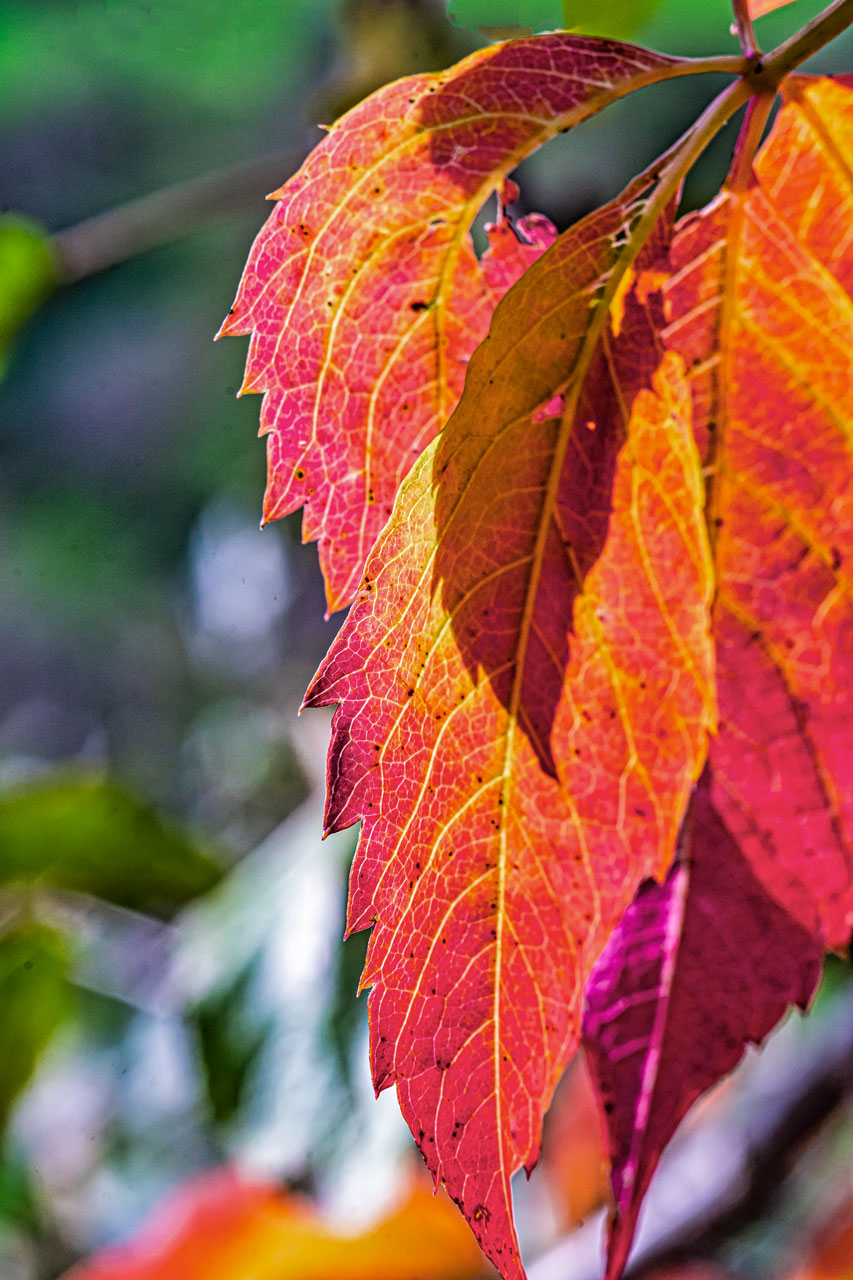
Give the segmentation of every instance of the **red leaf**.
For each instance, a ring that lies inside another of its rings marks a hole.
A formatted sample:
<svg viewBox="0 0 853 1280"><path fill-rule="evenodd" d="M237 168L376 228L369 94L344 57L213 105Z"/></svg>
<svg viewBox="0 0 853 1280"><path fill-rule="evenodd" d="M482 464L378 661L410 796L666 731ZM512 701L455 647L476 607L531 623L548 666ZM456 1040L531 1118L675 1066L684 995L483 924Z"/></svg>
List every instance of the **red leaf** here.
<svg viewBox="0 0 853 1280"><path fill-rule="evenodd" d="M666 293L671 322L665 336L690 368L696 424L711 478L709 511L718 584L715 612L720 727L710 749L712 801L761 883L805 929L822 932L830 945L845 946L853 923L853 591L850 574L853 558L853 310L849 294L853 232L853 91L842 83L796 76L788 85L786 102L757 166L757 180L745 193L725 192L700 214L685 220L674 240L672 258L676 273Z"/></svg>
<svg viewBox="0 0 853 1280"><path fill-rule="evenodd" d="M611 1225L607 1277L612 1280L622 1274L633 1236L639 1207L661 1153L693 1101L738 1063L748 1043L760 1043L793 1003L805 1009L819 980L823 948L819 939L795 921L768 896L714 808L705 781L696 791L687 820L684 855L661 886L650 880L643 885L600 958L587 986L583 1037L608 1130L615 1212Z"/></svg>
<svg viewBox="0 0 853 1280"><path fill-rule="evenodd" d="M617 200L564 234L499 305L489 337L474 356L459 409L402 487L394 513L371 556L360 593L306 699L309 706L338 702L330 751L327 822L330 831L364 819L350 890L349 929L374 926L362 983L369 986L374 1080L378 1089L396 1082L401 1106L430 1167L465 1212L485 1250L508 1278L522 1275L512 1220L508 1178L520 1164L530 1170L538 1157L542 1112L577 1041L580 997L588 970L644 875L665 873L711 721L708 569L700 482L679 361L669 356L656 374L655 300L639 288L662 245L649 246L636 262L636 285L624 300L618 339L596 297L637 252L636 207ZM549 407L561 392L569 408L561 421Z"/></svg>
<svg viewBox="0 0 853 1280"><path fill-rule="evenodd" d="M467 231L478 209L528 152L636 87L693 70L692 64L627 46L557 33L486 48L444 73L409 77L377 92L334 125L297 174L275 194L279 202L255 242L232 310L221 333L252 333L243 391L264 391L260 433L269 433L266 521L305 505L304 538L318 539L330 610L348 604L357 589L367 554L390 512L396 490L417 455L447 420L461 392L468 360L485 333L496 298L535 256L528 248L519 250L504 226L492 263L478 264Z"/></svg>

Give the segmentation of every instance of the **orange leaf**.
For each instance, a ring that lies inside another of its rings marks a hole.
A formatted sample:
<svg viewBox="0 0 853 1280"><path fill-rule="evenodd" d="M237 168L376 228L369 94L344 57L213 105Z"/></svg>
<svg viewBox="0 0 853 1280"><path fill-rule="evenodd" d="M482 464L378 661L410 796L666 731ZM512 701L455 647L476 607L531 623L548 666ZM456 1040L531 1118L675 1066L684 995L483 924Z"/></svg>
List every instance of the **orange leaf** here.
<svg viewBox="0 0 853 1280"><path fill-rule="evenodd" d="M789 1276L786 1280L849 1280L853 1274L853 1191L841 1198L830 1216L821 1222L811 1242L808 1261Z"/></svg>
<svg viewBox="0 0 853 1280"><path fill-rule="evenodd" d="M747 6L751 18L756 19L779 8L794 2L794 0L747 0Z"/></svg>
<svg viewBox="0 0 853 1280"><path fill-rule="evenodd" d="M680 360L660 357L655 337L658 297L624 297L619 336L613 334L600 295L605 283L612 292L638 252L642 204L616 200L561 236L498 306L489 337L474 355L459 408L402 487L393 515L372 553L356 603L306 697L308 706L339 702L329 759L328 830L364 819L351 881L349 928L373 928L363 980L368 985L375 1087L396 1083L401 1107L430 1167L464 1211L484 1249L508 1278L522 1275L508 1189L512 1172L537 1161L543 1111L577 1040L585 976L641 879L668 867L692 782L701 768L711 718L710 575L702 513L703 492ZM638 279L663 250L662 234L637 257Z"/></svg>
<svg viewBox="0 0 853 1280"><path fill-rule="evenodd" d="M364 1280L459 1280L484 1275L482 1256L447 1198L433 1195L429 1188L416 1183L397 1209L362 1235L346 1235L329 1228L306 1199L284 1194L268 1183L246 1180L228 1168L208 1172L183 1187L155 1212L134 1240L125 1245L106 1249L67 1273L66 1280Z"/></svg>
<svg viewBox="0 0 853 1280"><path fill-rule="evenodd" d="M711 743L710 756L712 802L760 880L794 918L835 946L846 945L853 922L853 581L853 308L850 298L853 225L853 91L843 83L797 76L788 82L783 109L757 164L757 181L744 192L724 191L705 211L685 221L673 241L674 276L666 294L671 321L665 336L690 368L696 424L709 467L710 515L718 588L714 619L718 650L719 736Z"/></svg>
<svg viewBox="0 0 853 1280"><path fill-rule="evenodd" d="M607 1167L597 1101L584 1055L578 1054L561 1079L546 1119L542 1147L542 1167L549 1184L556 1220L562 1232L576 1226L607 1201L609 1190Z"/></svg>
<svg viewBox="0 0 853 1280"><path fill-rule="evenodd" d="M368 552L389 514L397 488L416 457L449 417L461 393L468 359L486 333L494 303L552 237L533 223L533 245L503 236L502 271L477 262L468 230L477 211L524 155L637 87L694 70L693 64L629 46L555 33L483 49L445 73L408 77L377 92L334 125L297 174L274 195L280 200L255 242L232 310L221 333L252 333L243 391L264 391L260 433L269 433L266 521L305 506L303 537L318 541L330 610L349 604L358 586Z"/></svg>

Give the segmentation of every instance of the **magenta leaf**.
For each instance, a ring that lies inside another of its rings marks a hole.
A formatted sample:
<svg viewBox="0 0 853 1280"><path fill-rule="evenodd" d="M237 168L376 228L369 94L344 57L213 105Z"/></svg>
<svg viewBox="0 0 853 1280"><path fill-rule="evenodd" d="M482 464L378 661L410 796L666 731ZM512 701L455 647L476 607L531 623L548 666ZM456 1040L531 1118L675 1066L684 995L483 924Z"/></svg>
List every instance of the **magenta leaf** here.
<svg viewBox="0 0 853 1280"><path fill-rule="evenodd" d="M804 1009L812 996L820 974L823 942L794 920L764 891L709 799L707 776L697 789L686 822L682 854L663 884L646 880L599 959L587 985L583 1041L606 1124L614 1203L608 1250L607 1280L617 1280L625 1267L642 1200L663 1149L692 1103L739 1062L748 1043L760 1043L793 1003Z"/></svg>

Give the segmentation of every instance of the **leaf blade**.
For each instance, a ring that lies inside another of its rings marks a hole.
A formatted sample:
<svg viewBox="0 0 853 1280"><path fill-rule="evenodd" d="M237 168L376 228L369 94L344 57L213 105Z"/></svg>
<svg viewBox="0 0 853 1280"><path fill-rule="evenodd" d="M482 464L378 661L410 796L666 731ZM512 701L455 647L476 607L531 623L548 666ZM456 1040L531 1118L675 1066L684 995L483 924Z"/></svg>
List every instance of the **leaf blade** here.
<svg viewBox="0 0 853 1280"><path fill-rule="evenodd" d="M371 555L359 597L306 697L306 706L338 702L329 759L327 825L331 831L362 818L362 835L351 878L349 929L373 927L363 981L371 990L372 1064L377 1089L396 1083L403 1111L434 1174L462 1208L488 1254L508 1277L521 1275L508 1181L514 1168L536 1164L542 1112L577 1037L582 978L643 874L665 871L713 715L708 615L711 588L701 513L701 477L693 449L678 360L659 361L648 299L631 290L616 336L595 298L630 240L637 206L618 200L563 235L498 307L490 336L473 358L460 408L402 487L394 515ZM641 635L644 667L637 679L625 674ZM555 418L553 400L564 392L567 409ZM663 584L652 567L665 564L672 572Z"/></svg>
<svg viewBox="0 0 853 1280"><path fill-rule="evenodd" d="M848 254L838 255L837 220L827 235L814 214L835 207L841 220L853 218L849 157L853 151L853 92L844 82L795 76L777 123L756 164L757 182L741 195L726 191L703 212L684 221L673 242L674 277L667 289L670 322L664 338L688 363L699 442L713 475L710 507L718 588L714 627L717 638L720 729L710 748L713 802L769 892L809 929L823 932L829 945L845 946L853 923L853 781L850 777L853 655L853 612L849 577L853 397L850 355L853 333ZM802 154L806 181L788 179Z"/></svg>
<svg viewBox="0 0 853 1280"><path fill-rule="evenodd" d="M474 256L467 228L478 208L521 158L541 143L636 87L693 70L690 63L616 43L554 34L482 50L441 75L411 77L381 90L337 123L298 173L274 195L280 202L254 244L234 306L220 333L252 333L244 390L264 391L260 433L269 435L265 520L304 506L303 538L319 541L330 611L349 603L357 587L368 551L390 511L395 491L415 458L446 420L461 394L467 360L486 331L496 298Z"/></svg>

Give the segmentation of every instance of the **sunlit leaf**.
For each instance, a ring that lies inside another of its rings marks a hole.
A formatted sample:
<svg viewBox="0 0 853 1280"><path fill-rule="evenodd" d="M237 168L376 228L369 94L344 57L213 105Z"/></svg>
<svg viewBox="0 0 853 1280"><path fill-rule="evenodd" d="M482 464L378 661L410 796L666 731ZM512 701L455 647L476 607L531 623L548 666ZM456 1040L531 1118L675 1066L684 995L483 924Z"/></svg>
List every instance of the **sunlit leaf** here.
<svg viewBox="0 0 853 1280"><path fill-rule="evenodd" d="M741 195L726 191L705 210L686 220L673 243L674 276L666 296L671 320L665 336L687 361L699 434L709 473L711 532L718 584L715 611L720 726L710 750L712 802L760 881L793 917L835 946L846 946L853 923L853 507L853 260L853 91L840 82L798 76L787 85L785 105L757 165L758 182Z"/></svg>
<svg viewBox="0 0 853 1280"><path fill-rule="evenodd" d="M374 1082L379 1089L396 1082L402 1110L430 1166L463 1210L487 1253L508 1278L521 1275L511 1213L509 1175L537 1160L542 1113L578 1037L582 983L642 877L666 872L713 713L708 612L711 588L702 510L702 485L679 360L660 361L654 333L656 297L646 269L664 246L646 246L614 317L595 305L603 283L637 251L639 205L617 200L563 235L499 305L489 337L474 356L459 408L403 486L391 520L371 555L360 594L305 700L310 706L338 702L329 761L328 829L364 820L351 882L349 928L373 927L363 981L369 987Z"/></svg>
<svg viewBox="0 0 853 1280"><path fill-rule="evenodd" d="M213 887L223 871L211 858L166 824L149 807L112 785L96 780L77 779L64 781L49 780L21 787L0 796L0 882L32 881L91 894L117 904L158 915L168 915L189 900Z"/></svg>
<svg viewBox="0 0 853 1280"><path fill-rule="evenodd" d="M601 959L589 988L585 1036L609 1131L615 1211L607 1276L622 1274L643 1194L665 1143L693 1101L737 1062L747 1043L763 1038L791 1003L805 1006L816 984L823 945L845 946L853 923L850 828L853 817L853 609L848 579L853 501L853 308L849 294L853 212L853 93L842 84L799 77L788 83L785 104L755 170L678 227L672 246L673 275L664 290L669 323L663 337L688 363L697 436L705 459L716 588L713 619L720 721L709 748L709 765L684 827L685 860L661 886L646 885Z"/></svg>
<svg viewBox="0 0 853 1280"><path fill-rule="evenodd" d="M536 147L637 87L691 71L691 64L627 46L554 34L486 48L444 73L409 77L379 91L334 125L297 174L276 193L279 202L254 244L238 294L221 333L252 333L243 390L264 392L260 432L269 434L265 519L274 519L304 505L303 537L318 541L330 610L348 604L357 589L368 551L388 517L397 488L414 460L448 418L460 396L469 357L486 332L495 300L511 281L506 272L498 288L474 255L468 229L478 210L520 160ZM515 245L514 280L546 243L539 223L533 246Z"/></svg>
<svg viewBox="0 0 853 1280"><path fill-rule="evenodd" d="M467 1228L444 1197L433 1197L430 1188L415 1184L396 1210L363 1234L346 1233L325 1222L307 1199L283 1194L268 1183L247 1180L227 1168L208 1173L183 1187L156 1211L134 1241L106 1250L66 1274L66 1280L343 1280L473 1280L484 1273L483 1261Z"/></svg>

